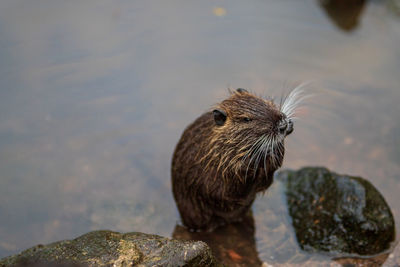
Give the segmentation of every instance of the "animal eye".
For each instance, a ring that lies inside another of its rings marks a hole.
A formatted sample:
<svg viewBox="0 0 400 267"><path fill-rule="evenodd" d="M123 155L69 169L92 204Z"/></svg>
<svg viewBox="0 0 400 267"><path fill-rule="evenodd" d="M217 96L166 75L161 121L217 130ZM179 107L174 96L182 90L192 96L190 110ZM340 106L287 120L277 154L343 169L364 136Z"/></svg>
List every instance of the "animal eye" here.
<svg viewBox="0 0 400 267"><path fill-rule="evenodd" d="M243 117L242 120L244 122L248 122L252 121L252 119L247 117Z"/></svg>

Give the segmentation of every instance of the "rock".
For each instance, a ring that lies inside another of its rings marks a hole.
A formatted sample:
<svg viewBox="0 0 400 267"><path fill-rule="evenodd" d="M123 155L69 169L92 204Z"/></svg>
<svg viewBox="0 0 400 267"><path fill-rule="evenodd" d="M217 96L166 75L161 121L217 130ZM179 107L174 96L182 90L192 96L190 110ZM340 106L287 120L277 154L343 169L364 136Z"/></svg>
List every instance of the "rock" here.
<svg viewBox="0 0 400 267"><path fill-rule="evenodd" d="M325 168L314 168L309 167L294 171L287 170L279 173L277 178L283 181L286 185L286 200L298 243L303 250L310 251L327 252L333 256L352 255L372 255L380 253L390 248L391 244L395 237L395 223L390 209L382 196L372 184L363 178L336 174Z"/></svg>
<svg viewBox="0 0 400 267"><path fill-rule="evenodd" d="M7 266L217 266L210 249L204 242L198 241L180 241L159 236L135 232L123 234L109 231L93 231L72 240L68 240L57 242L47 245L38 245L24 251L19 254L2 259L0 262L0 267Z"/></svg>
<svg viewBox="0 0 400 267"><path fill-rule="evenodd" d="M327 15L338 28L344 31L349 32L357 28L363 12L365 8L367 0L319 0L320 5L326 13Z"/></svg>
<svg viewBox="0 0 400 267"><path fill-rule="evenodd" d="M399 16L400 14L400 0L388 0L388 5L387 5L390 10L394 12L393 13Z"/></svg>

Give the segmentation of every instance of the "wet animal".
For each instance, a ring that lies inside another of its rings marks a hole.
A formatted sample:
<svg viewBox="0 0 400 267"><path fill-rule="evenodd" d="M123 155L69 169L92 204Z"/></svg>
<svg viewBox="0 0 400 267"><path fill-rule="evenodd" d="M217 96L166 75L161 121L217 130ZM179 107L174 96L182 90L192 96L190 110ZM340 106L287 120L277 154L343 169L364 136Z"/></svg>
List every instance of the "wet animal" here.
<svg viewBox="0 0 400 267"><path fill-rule="evenodd" d="M264 99L244 89L240 88L232 92L229 97L199 117L185 129L174 151L172 162L172 184L173 194L184 225L193 230L212 230L221 225L241 220L249 210L258 192L263 192L273 183L273 174L282 164L285 151L284 144L285 137L293 132L293 120L295 108L303 98L300 87L292 91L282 102L278 107L271 99Z"/></svg>

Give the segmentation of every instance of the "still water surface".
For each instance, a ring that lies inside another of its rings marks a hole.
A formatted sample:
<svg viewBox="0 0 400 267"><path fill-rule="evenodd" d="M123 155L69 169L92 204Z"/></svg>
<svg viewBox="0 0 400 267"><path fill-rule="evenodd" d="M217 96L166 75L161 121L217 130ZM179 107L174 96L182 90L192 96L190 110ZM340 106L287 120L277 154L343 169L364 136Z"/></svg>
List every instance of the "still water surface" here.
<svg viewBox="0 0 400 267"><path fill-rule="evenodd" d="M312 82L308 89L314 96L308 100L292 135L287 140L284 167L294 169L310 165L325 166L337 172L362 176L372 182L385 197L394 214L396 221L400 223L400 104L400 18L389 1L366 1L348 27L340 27L318 1L307 0L233 1L105 1L87 2L65 1L25 1L3 0L0 6L0 258L36 244L73 238L91 230L106 229L125 232L138 231L170 236L179 218L171 193L170 178L170 162L174 147L186 125L228 95L227 88L248 88L259 94L279 97L301 82ZM292 237L285 237L278 250L277 242L290 230L271 231L281 222L267 212L282 209L276 196L280 185L272 185L271 192L259 197L254 208L257 248L261 260L285 262L287 255L298 252Z"/></svg>

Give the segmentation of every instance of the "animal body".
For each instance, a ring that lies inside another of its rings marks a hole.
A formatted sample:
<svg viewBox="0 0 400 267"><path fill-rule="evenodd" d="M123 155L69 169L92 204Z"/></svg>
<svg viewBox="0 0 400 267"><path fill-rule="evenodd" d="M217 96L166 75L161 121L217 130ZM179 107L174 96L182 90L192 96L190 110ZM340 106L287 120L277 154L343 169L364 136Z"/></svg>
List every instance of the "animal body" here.
<svg viewBox="0 0 400 267"><path fill-rule="evenodd" d="M243 89L237 89L226 99L216 105L214 109L203 114L199 117L185 129L175 149L172 162L172 185L174 197L184 225L193 230L211 230L220 225L240 220L249 210L258 192L264 191L272 184L274 171L281 166L285 152L284 143L284 138L293 131L293 122L294 108L301 100L300 91L295 90L290 93L281 106L277 106L272 100L259 97Z"/></svg>

